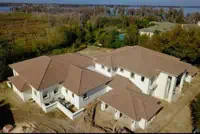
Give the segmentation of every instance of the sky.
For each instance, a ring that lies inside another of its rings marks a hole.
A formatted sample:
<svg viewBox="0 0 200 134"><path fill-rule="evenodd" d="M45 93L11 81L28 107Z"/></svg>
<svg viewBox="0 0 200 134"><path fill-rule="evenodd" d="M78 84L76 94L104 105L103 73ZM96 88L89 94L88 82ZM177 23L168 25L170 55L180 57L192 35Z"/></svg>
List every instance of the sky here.
<svg viewBox="0 0 200 134"><path fill-rule="evenodd" d="M134 5L162 5L167 6L165 5L174 6L200 6L200 0L0 0L0 2L17 2L34 3L58 3L75 4L117 4Z"/></svg>

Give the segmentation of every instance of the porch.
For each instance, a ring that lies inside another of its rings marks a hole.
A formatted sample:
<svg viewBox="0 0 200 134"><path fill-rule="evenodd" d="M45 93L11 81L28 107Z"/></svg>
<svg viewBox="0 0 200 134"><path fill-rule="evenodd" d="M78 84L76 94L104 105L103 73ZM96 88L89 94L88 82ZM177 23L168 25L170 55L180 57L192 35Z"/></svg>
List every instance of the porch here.
<svg viewBox="0 0 200 134"><path fill-rule="evenodd" d="M106 104L105 110L103 107L104 107L103 105L105 104L101 103L98 107L99 107L99 111L97 113L99 117L97 118L102 118L97 121L101 124L105 123L110 125L110 127L113 126L111 127L115 126L121 128L125 127L129 129L130 130L134 131L138 126L134 124L135 121L119 111L114 108L113 107Z"/></svg>

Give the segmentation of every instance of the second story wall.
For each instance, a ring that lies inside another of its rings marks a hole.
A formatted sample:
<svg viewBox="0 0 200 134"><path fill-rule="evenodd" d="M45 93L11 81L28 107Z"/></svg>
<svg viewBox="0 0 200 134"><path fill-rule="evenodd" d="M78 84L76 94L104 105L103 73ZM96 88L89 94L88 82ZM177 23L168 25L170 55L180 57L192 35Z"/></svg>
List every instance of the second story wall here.
<svg viewBox="0 0 200 134"><path fill-rule="evenodd" d="M95 63L95 70L104 75L108 77L111 77L115 75L115 71L110 67L108 67L104 65L97 63Z"/></svg>
<svg viewBox="0 0 200 134"><path fill-rule="evenodd" d="M150 84L150 79L146 77L140 75L134 72L131 72L125 69L118 67L120 68L118 68L116 73L122 76L130 79L135 85L141 89L143 93L148 94L148 92Z"/></svg>

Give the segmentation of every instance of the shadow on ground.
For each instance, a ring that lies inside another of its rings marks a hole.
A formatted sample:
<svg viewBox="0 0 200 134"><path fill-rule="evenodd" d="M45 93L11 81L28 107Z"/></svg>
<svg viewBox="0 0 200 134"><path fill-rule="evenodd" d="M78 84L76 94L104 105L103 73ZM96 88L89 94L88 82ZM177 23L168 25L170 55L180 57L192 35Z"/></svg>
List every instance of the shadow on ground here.
<svg viewBox="0 0 200 134"><path fill-rule="evenodd" d="M12 112L10 108L10 104L9 103L5 103L5 101L4 100L0 100L0 129L4 127L5 125L10 124L14 125L15 123L14 118Z"/></svg>

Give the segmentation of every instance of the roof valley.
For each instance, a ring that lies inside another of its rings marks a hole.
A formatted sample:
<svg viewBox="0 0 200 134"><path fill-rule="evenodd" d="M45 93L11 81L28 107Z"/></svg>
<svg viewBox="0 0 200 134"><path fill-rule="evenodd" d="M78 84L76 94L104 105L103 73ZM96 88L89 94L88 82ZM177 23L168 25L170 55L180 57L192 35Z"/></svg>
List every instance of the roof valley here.
<svg viewBox="0 0 200 134"><path fill-rule="evenodd" d="M48 64L42 77L42 81L41 79L39 86L38 84L38 90L40 90L41 85L44 80L45 75L49 67L52 60L50 57L50 60Z"/></svg>

